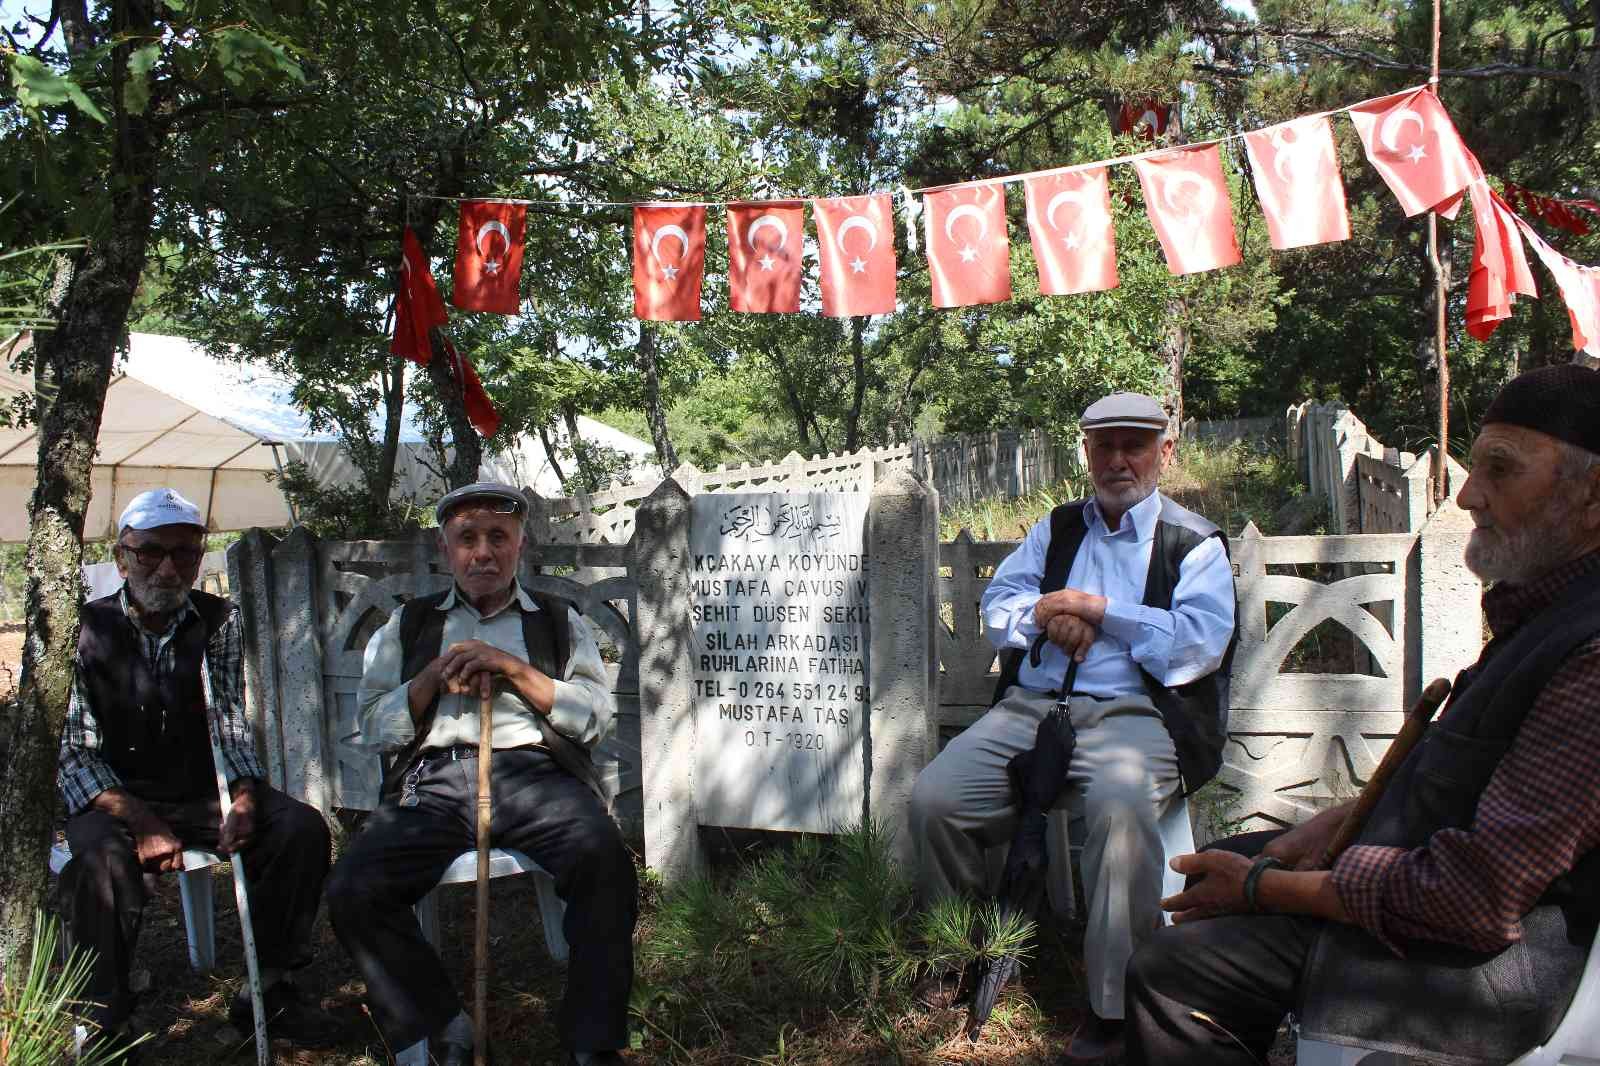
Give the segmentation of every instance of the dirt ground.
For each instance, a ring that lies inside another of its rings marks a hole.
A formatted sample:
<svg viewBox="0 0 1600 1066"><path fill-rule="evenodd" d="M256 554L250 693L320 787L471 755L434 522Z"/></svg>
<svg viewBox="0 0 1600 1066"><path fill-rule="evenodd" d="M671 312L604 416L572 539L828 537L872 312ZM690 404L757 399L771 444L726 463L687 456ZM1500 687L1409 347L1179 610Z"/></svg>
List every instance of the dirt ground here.
<svg viewBox="0 0 1600 1066"><path fill-rule="evenodd" d="M24 623L19 622L0 622L0 701L10 700L14 695L20 675L21 654L24 635Z"/></svg>

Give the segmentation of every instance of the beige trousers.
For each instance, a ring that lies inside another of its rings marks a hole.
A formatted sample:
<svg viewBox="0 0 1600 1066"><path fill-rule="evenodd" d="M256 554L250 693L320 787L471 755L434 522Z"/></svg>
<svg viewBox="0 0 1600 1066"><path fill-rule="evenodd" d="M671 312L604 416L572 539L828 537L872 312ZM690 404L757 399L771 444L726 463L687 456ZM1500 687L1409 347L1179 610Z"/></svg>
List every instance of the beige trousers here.
<svg viewBox="0 0 1600 1066"><path fill-rule="evenodd" d="M1179 792L1180 780L1175 749L1157 710L1145 694L1107 699L1072 697L1068 708L1076 733L1076 746L1067 776L1069 806L1086 821L1080 872L1089 904L1084 948L1089 1002L1098 1017L1110 1020L1124 1018L1124 970L1134 950L1162 923L1160 906L1165 859L1157 820ZM1018 812L1005 766L1013 755L1033 747L1039 722L1056 704L1051 696L1012 686L998 704L951 742L919 775L911 800L910 827L918 848L919 893L926 902L952 894L988 896L995 890L985 850L1010 843Z"/></svg>

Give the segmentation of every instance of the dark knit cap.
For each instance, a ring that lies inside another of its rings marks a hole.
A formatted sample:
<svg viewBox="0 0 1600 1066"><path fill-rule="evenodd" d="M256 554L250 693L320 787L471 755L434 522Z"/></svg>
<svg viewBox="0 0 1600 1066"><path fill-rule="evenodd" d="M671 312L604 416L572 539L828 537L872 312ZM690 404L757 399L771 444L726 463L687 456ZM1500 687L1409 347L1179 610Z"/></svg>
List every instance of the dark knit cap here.
<svg viewBox="0 0 1600 1066"><path fill-rule="evenodd" d="M1578 447L1600 454L1600 371L1573 364L1560 364L1534 369L1521 374L1502 387L1483 418L1483 424L1506 423L1539 431Z"/></svg>

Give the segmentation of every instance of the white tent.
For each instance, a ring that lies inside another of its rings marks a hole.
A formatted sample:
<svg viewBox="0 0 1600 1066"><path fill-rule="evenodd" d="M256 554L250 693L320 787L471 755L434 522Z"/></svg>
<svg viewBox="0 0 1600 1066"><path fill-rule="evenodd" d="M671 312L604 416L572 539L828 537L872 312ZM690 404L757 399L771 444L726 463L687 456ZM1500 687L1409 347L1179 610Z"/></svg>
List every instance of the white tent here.
<svg viewBox="0 0 1600 1066"><path fill-rule="evenodd" d="M291 403L289 381L261 369L215 360L187 339L132 333L127 356L119 365L108 390L93 472L85 536L92 539L115 536L114 520L133 496L151 487L172 486L200 506L212 531L285 526L292 520L284 497L267 475L292 460L304 461L322 484L352 484L358 475L332 434L311 432L307 417ZM0 428L0 542L26 540L28 500L35 484L37 431ZM485 456L479 476L533 487L541 496L561 496L561 487L537 438L519 437ZM435 463L408 410L403 421L396 475L396 493L426 504L443 492L443 482L428 468ZM581 416L578 425L588 441L619 449L634 457L635 477L655 476L651 445ZM0 403L32 392L33 381L8 368L32 340L25 332L0 344Z"/></svg>

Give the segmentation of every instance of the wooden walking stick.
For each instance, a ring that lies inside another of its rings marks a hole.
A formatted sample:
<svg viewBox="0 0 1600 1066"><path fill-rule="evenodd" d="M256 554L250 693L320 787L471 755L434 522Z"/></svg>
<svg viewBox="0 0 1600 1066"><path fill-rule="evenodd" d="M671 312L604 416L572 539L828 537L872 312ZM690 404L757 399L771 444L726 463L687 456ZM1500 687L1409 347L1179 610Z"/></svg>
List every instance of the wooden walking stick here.
<svg viewBox="0 0 1600 1066"><path fill-rule="evenodd" d="M486 1066L489 926L490 834L492 811L491 780L492 738L492 678L485 673L480 675L480 734L478 750L477 809L477 873L476 896L474 1027L476 1031L474 1058L475 1066Z"/></svg>
<svg viewBox="0 0 1600 1066"><path fill-rule="evenodd" d="M1364 787L1319 860L1316 869L1329 870L1341 853L1357 836L1397 769L1424 735L1439 707L1450 693L1451 683L1443 678L1435 678L1424 690L1407 716L1398 734L1385 752L1378 766Z"/></svg>
<svg viewBox="0 0 1600 1066"><path fill-rule="evenodd" d="M257 1066L270 1066L271 1059L266 1029L266 1017L245 872L242 857L236 853L229 856L233 877L236 905L240 921L254 1021L254 1038ZM203 694L209 722L208 734L218 791L221 814L224 825L231 812L232 798L227 781L225 764L221 748L221 717L210 713L213 705L208 657L203 654L200 665Z"/></svg>

